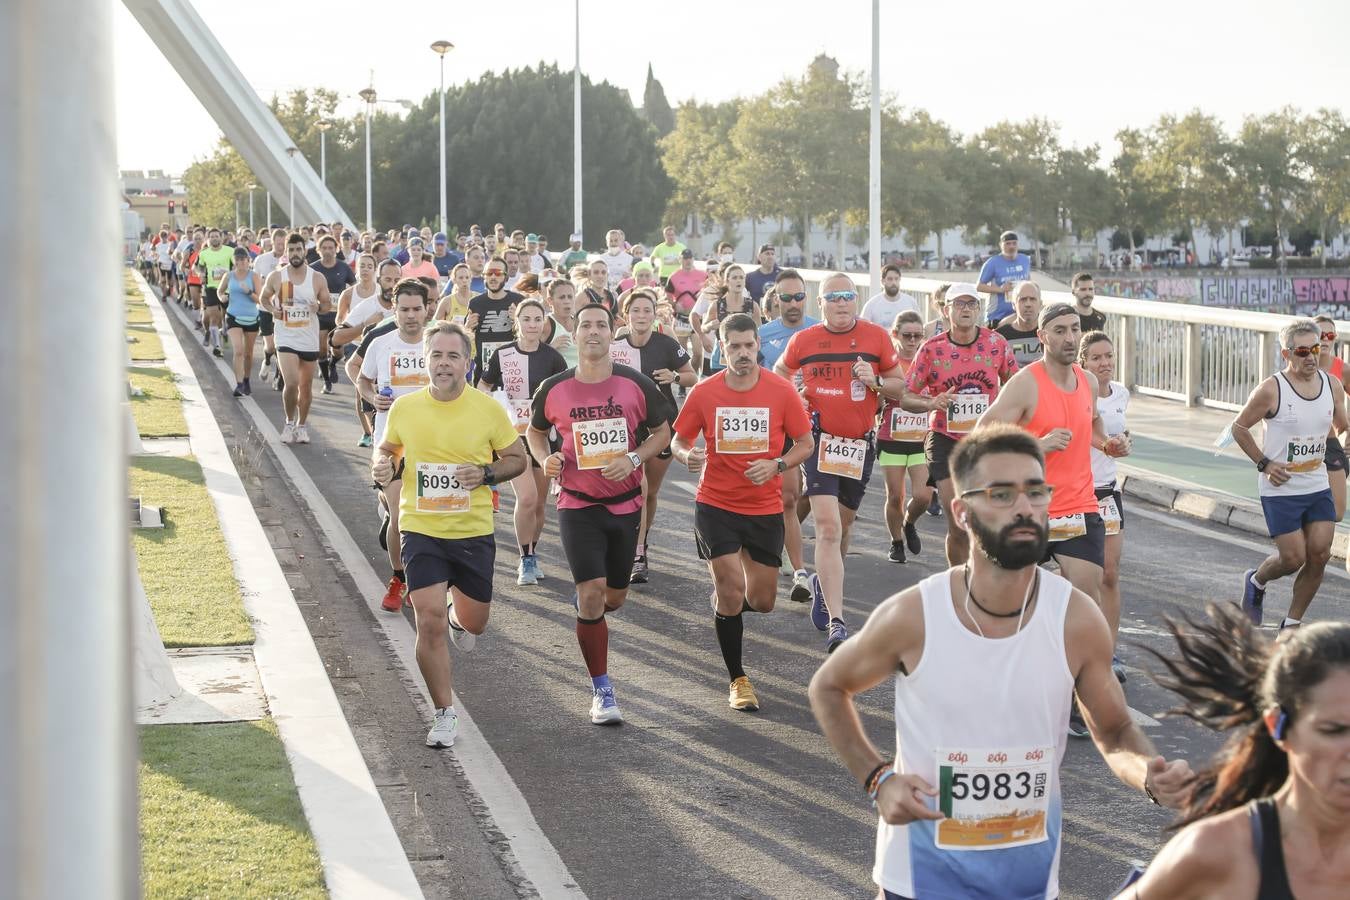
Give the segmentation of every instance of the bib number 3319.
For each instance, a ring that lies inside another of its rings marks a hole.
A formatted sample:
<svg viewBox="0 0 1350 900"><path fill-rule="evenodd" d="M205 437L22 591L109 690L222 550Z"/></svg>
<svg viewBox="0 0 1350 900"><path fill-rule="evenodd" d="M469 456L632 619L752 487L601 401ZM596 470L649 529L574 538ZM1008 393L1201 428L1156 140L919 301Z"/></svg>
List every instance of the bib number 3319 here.
<svg viewBox="0 0 1350 900"><path fill-rule="evenodd" d="M1008 848L1047 841L1046 819L1051 790L1052 767L1056 759L1054 747L1030 747L1004 750L972 750L956 748L939 748L937 752L939 783L939 809L947 818L936 823L935 840L939 848L961 851Z"/></svg>

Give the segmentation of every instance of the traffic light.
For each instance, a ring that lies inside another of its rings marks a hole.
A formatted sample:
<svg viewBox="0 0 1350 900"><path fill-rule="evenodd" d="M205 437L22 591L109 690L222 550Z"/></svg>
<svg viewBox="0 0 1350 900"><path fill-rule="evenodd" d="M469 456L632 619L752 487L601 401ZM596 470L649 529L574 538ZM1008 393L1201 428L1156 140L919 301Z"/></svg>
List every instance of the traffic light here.
<svg viewBox="0 0 1350 900"><path fill-rule="evenodd" d="M175 211L175 201L171 199L168 202L168 214L173 215Z"/></svg>

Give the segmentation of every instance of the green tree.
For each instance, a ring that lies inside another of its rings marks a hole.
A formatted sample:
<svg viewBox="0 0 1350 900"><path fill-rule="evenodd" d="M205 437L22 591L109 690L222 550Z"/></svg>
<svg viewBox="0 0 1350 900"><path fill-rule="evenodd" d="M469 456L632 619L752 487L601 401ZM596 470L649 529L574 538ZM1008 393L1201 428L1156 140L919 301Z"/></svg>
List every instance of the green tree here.
<svg viewBox="0 0 1350 900"><path fill-rule="evenodd" d="M738 100L715 105L690 102L681 105L676 113L674 129L660 140L662 164L672 186L664 213L668 222L691 222L691 233L695 242L706 233L702 228L705 223L728 221L734 217L725 183L736 158L730 135L740 116L740 105Z"/></svg>
<svg viewBox="0 0 1350 900"><path fill-rule="evenodd" d="M1158 233L1164 226L1168 207L1167 185L1156 178L1157 167L1151 160L1157 149L1149 134L1138 129L1128 128L1117 132L1116 137L1121 146L1120 152L1112 162L1111 179L1113 198L1115 204L1114 219L1128 236L1131 256L1136 252L1136 234L1142 232L1145 236Z"/></svg>
<svg viewBox="0 0 1350 900"><path fill-rule="evenodd" d="M675 115L667 99L661 83L655 78L651 64L649 62L643 96L643 116L656 130L659 137L663 137L671 132L675 127Z"/></svg>
<svg viewBox="0 0 1350 900"><path fill-rule="evenodd" d="M1326 267L1330 249L1330 237L1343 231L1350 220L1350 126L1338 110L1320 109L1306 120L1301 154L1308 167L1308 183L1301 207L1322 242L1321 265Z"/></svg>
<svg viewBox="0 0 1350 900"><path fill-rule="evenodd" d="M1306 174L1307 167L1300 155L1302 119L1291 106L1263 116L1248 116L1244 121L1233 155L1234 166L1240 179L1246 181L1253 189L1263 220L1274 227L1277 259L1281 274L1285 271L1284 243L1291 209L1300 200L1307 185Z"/></svg>
<svg viewBox="0 0 1350 900"><path fill-rule="evenodd" d="M934 119L925 111L883 110L882 137L882 224L884 233L892 234L904 230L914 248L920 251L929 234L935 236L937 257L943 257L942 232L962 225L962 210L965 205L965 157L959 136L944 123Z"/></svg>

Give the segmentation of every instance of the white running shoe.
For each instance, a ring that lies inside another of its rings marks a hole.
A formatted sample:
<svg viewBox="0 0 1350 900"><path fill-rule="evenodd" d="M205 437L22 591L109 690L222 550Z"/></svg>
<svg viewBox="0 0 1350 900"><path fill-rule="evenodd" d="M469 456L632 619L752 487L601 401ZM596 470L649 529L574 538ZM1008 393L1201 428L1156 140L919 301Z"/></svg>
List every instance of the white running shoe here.
<svg viewBox="0 0 1350 900"><path fill-rule="evenodd" d="M463 628L456 621L452 607L449 611L449 633L452 643L462 652L472 651L476 645L477 636Z"/></svg>
<svg viewBox="0 0 1350 900"><path fill-rule="evenodd" d="M617 705L613 686L593 689L593 697L590 712L591 723L599 725L620 724L624 721L622 715Z"/></svg>
<svg viewBox="0 0 1350 900"><path fill-rule="evenodd" d="M294 423L286 422L281 433L280 439L283 444L291 444L295 442L297 433Z"/></svg>
<svg viewBox="0 0 1350 900"><path fill-rule="evenodd" d="M310 444L310 437L307 429L307 425L300 424L295 427L295 443Z"/></svg>
<svg viewBox="0 0 1350 900"><path fill-rule="evenodd" d="M436 711L431 728L427 735L425 743L429 747L441 749L452 747L457 736L458 724L458 719L456 714L448 709Z"/></svg>

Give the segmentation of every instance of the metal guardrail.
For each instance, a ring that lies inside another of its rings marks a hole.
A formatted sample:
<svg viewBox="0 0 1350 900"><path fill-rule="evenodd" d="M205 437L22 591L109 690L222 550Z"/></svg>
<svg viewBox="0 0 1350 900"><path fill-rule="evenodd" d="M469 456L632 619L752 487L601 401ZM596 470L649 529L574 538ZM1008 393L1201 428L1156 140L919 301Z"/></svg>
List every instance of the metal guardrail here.
<svg viewBox="0 0 1350 900"><path fill-rule="evenodd" d="M1294 316L1098 295L1093 307L1107 315L1107 330L1117 347L1117 378L1133 392L1183 402L1187 407L1202 406L1239 411L1256 384L1282 367L1278 333L1287 324L1299 318ZM902 290L922 300L924 318L933 317L929 297L945 280L903 276ZM1336 322L1342 357L1350 361L1350 322ZM832 273L820 270L800 270L813 300L819 282ZM1076 301L1068 291L1042 291L1044 303ZM851 276L863 294L870 289L869 276L855 273Z"/></svg>

